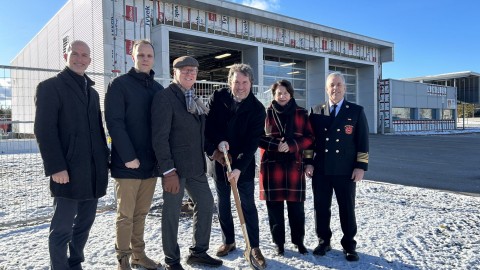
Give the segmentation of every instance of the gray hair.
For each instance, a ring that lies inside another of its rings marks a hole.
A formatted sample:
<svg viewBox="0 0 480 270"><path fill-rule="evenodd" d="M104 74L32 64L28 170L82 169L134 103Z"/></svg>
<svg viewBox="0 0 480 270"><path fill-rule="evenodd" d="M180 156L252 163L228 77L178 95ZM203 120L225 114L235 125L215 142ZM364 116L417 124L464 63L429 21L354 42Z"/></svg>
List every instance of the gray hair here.
<svg viewBox="0 0 480 270"><path fill-rule="evenodd" d="M237 72L239 72L246 76L250 79L250 83L252 84L252 87L254 82L254 77L253 70L250 65L246 64L234 64L230 69L228 75L228 84L231 85L233 78L234 74Z"/></svg>
<svg viewBox="0 0 480 270"><path fill-rule="evenodd" d="M339 72L333 72L329 74L326 79L325 84L326 89L328 86L327 84L329 79L335 77L336 77L340 78L344 86L345 86L345 77Z"/></svg>

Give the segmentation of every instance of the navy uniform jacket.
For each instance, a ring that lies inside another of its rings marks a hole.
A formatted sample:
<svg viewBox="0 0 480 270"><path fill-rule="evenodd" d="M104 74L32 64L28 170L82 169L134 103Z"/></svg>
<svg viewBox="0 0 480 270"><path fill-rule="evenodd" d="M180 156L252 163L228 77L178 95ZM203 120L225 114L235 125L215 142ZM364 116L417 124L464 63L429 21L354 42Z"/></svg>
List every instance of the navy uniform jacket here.
<svg viewBox="0 0 480 270"><path fill-rule="evenodd" d="M320 173L324 175L335 175L350 176L355 168L360 168L367 171L368 167L369 149L368 133L369 131L367 122L363 107L344 100L343 104L333 122L333 124L330 117L330 109L328 103L318 105L312 108L309 116L310 122L314 132L315 140L313 148L314 156L312 161L311 155L307 155L306 163L314 165L315 173Z"/></svg>

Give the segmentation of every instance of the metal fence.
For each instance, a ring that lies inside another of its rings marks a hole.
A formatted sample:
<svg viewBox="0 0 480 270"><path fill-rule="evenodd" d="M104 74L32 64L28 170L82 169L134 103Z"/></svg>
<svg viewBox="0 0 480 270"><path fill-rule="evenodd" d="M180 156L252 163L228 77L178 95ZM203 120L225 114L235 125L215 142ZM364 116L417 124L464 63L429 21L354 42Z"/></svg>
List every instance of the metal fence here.
<svg viewBox="0 0 480 270"><path fill-rule="evenodd" d="M59 70L5 66L0 66L0 127L1 131L0 138L0 230L9 227L27 225L42 222L51 217L52 211L52 199L48 188L49 179L44 174L42 160L39 153L33 130L35 108L34 103L35 89L39 82L55 75ZM226 86L226 83L200 81L195 86L199 96L206 102L211 94L216 90ZM102 101L106 90L102 85L107 85L114 78L114 74L103 74L94 73L89 74L95 81L101 80L105 83L99 83L100 87L96 87ZM110 184L107 191L107 195L99 201L99 210L108 209L115 207L114 185ZM266 87L254 86L253 91L259 99L266 105L271 99L271 95ZM169 83L170 79L154 78L159 81Z"/></svg>

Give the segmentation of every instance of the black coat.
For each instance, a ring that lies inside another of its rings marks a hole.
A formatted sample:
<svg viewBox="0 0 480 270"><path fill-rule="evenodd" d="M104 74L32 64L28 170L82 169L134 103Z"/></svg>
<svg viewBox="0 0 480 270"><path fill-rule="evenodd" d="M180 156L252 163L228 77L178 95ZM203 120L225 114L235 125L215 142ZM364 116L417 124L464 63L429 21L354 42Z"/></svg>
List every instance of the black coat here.
<svg viewBox="0 0 480 270"><path fill-rule="evenodd" d="M111 173L112 177L123 178L144 179L159 176L156 164L156 160L152 145L151 134L151 106L154 95L159 91L163 90L163 86L154 80L154 71L149 76L145 73L137 73L133 67L129 72L114 79L109 85L105 100L105 114L107 127L112 141ZM140 167L136 169L130 169L125 166L126 163L137 158L140 163Z"/></svg>
<svg viewBox="0 0 480 270"><path fill-rule="evenodd" d="M320 173L326 175L333 175L350 176L355 168L359 168L367 171L368 167L368 162L369 142L368 135L369 129L363 107L344 100L342 106L332 124L330 117L328 103L315 106L312 110L309 117L315 136L314 147L315 156L313 162L315 170L314 173ZM311 164L311 160L306 162Z"/></svg>
<svg viewBox="0 0 480 270"><path fill-rule="evenodd" d="M95 83L86 76L88 88L88 98L75 80L66 69L53 77L39 83L36 90L35 101L36 109L34 130L44 164L45 175L50 176L60 171L67 170L69 175L69 184L59 184L50 179L50 188L52 196L73 199L90 199L102 197L106 192L108 181L108 158L109 152L102 123L98 93L91 86Z"/></svg>
<svg viewBox="0 0 480 270"><path fill-rule="evenodd" d="M230 149L229 152L232 157L232 170L237 169L241 171L239 181L253 181L255 174L255 154L259 145L260 138L264 133L264 127L266 115L265 108L261 102L251 92L244 101L242 101L236 111L232 109L234 104L233 97L230 88L224 88L214 92L210 99L209 104L210 111L207 117L206 123L205 138L206 139L205 150L208 156L211 156L221 141L228 141ZM219 173L223 171L221 163L215 162L216 181L225 181L225 173Z"/></svg>
<svg viewBox="0 0 480 270"><path fill-rule="evenodd" d="M153 146L158 162L160 175L175 167L180 178L190 178L206 173L206 163L203 149L204 141L205 117L204 115L191 114L187 109L184 93L177 84L172 83L166 88L155 95L152 105L152 132Z"/></svg>

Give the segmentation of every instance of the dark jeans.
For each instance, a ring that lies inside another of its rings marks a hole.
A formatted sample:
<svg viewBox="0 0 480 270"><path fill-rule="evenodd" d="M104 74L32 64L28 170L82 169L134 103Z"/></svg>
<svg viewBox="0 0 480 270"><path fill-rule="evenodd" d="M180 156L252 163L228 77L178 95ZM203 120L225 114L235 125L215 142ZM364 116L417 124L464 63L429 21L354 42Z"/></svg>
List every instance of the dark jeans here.
<svg viewBox="0 0 480 270"><path fill-rule="evenodd" d="M244 214L248 237L249 237L250 245L253 248L259 247L259 220L254 198L254 181L239 181L237 185L241 202L241 206ZM231 244L235 242L235 237L234 224L231 207L232 207L231 200L231 187L227 182L221 181L215 181L216 189L218 198L217 203L219 220L222 232L223 242L226 244Z"/></svg>
<svg viewBox="0 0 480 270"><path fill-rule="evenodd" d="M84 260L84 255L83 251L89 235L89 232L95 219L98 199L86 200L76 200L54 197L54 214L51 221L49 237L49 249L51 265L51 269L56 270L82 269L81 264ZM67 248L71 256L67 256Z"/></svg>
<svg viewBox="0 0 480 270"><path fill-rule="evenodd" d="M268 213L270 229L274 243L278 245L285 245L285 229L284 206L284 201L266 201ZM305 233L305 221L304 202L293 202L287 201L288 216L291 232L291 239L293 244L298 245L302 245Z"/></svg>
<svg viewBox="0 0 480 270"><path fill-rule="evenodd" d="M314 196L314 204L316 224L316 230L317 236L329 245L332 234L330 227L331 211L331 207L333 192L334 190L339 208L340 222L343 234L343 238L341 240L341 244L346 251L354 251L356 248L356 242L354 238L357 232L355 209L356 183L348 176L333 176L314 174L312 181L313 192Z"/></svg>

